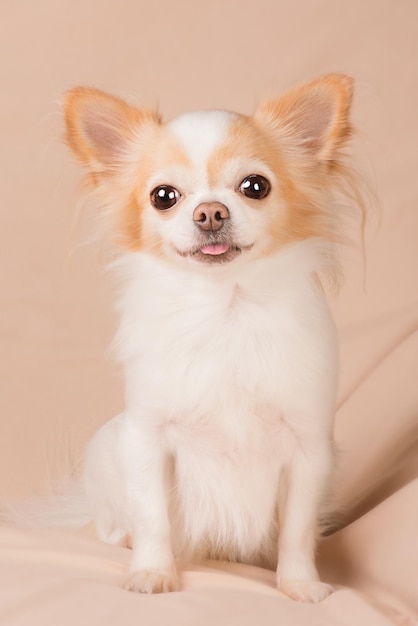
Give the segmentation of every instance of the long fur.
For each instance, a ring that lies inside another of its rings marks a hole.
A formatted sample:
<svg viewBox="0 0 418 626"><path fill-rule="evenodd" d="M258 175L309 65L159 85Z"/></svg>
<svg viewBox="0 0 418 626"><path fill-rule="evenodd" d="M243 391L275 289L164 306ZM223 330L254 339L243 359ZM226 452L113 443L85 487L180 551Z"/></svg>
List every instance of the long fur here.
<svg viewBox="0 0 418 626"><path fill-rule="evenodd" d="M92 518L102 541L133 545L132 560L125 587L133 591L156 592L180 588L176 562L208 558L221 558L277 568L277 587L296 600L320 601L332 588L319 580L314 561L320 511L326 501L334 473L333 428L338 362L336 336L319 277L335 272L334 243L341 240L340 220L333 197L336 188L356 189L342 154L352 132L349 116L353 81L344 75L328 75L260 106L252 117L218 111L186 114L165 125L155 113L138 110L118 99L91 88L77 88L66 94L65 109L69 144L79 162L88 170L88 181L103 208L107 233L121 248L115 267L121 281L118 305L120 324L115 341L116 353L124 368L126 384L126 410L104 426L94 437L86 450L81 485L76 501L86 506L86 519ZM201 227L195 217L196 206L208 212L215 202L229 213L219 232ZM168 184L178 190L179 201L166 212L152 207L152 189ZM246 198L240 182L254 173L270 181L270 193L262 199Z"/></svg>

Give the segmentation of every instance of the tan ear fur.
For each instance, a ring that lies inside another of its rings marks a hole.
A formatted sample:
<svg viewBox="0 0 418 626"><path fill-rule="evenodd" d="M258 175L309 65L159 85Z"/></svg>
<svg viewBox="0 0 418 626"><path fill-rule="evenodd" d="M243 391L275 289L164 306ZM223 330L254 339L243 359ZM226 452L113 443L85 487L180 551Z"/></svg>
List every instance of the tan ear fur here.
<svg viewBox="0 0 418 626"><path fill-rule="evenodd" d="M269 130L278 133L285 142L289 141L306 156L313 157L319 161L332 161L336 152L350 138L352 131L349 116L353 93L353 79L343 74L328 74L308 83L286 94L278 99L265 102L259 106L254 116L255 121Z"/></svg>
<svg viewBox="0 0 418 626"><path fill-rule="evenodd" d="M67 132L66 137L69 146L78 160L92 172L104 172L113 170L119 166L129 153L129 148L145 125L157 127L160 123L159 116L153 111L137 109L118 98L97 89L86 87L77 87L64 94L64 112Z"/></svg>

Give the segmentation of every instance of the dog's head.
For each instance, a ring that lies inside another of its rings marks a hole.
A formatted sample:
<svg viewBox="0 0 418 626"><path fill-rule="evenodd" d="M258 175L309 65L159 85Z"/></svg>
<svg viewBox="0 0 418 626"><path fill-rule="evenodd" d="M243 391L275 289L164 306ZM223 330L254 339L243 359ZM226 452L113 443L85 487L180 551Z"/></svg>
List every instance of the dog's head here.
<svg viewBox="0 0 418 626"><path fill-rule="evenodd" d="M113 237L121 246L197 266L228 264L239 258L259 258L274 254L289 242L320 236L331 239L335 236L333 219L324 197L342 171L340 152L350 135L349 111L352 97L352 80L344 75L333 74L322 77L277 99L262 103L251 117L223 111L194 112L182 115L165 124L155 112L136 108L99 90L81 87L66 93L65 110L68 143L78 159L88 169L88 179L96 190L106 215L110 217Z"/></svg>

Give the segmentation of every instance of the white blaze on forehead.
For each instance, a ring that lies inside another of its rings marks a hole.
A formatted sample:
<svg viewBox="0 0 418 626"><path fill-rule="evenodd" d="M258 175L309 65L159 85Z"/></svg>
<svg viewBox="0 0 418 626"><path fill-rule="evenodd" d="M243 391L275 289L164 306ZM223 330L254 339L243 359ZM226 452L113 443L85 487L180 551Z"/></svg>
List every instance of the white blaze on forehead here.
<svg viewBox="0 0 418 626"><path fill-rule="evenodd" d="M230 127L239 115L225 111L202 111L183 114L171 121L168 126L179 141L180 145L195 166L205 168L211 155L216 149L219 146L226 141Z"/></svg>

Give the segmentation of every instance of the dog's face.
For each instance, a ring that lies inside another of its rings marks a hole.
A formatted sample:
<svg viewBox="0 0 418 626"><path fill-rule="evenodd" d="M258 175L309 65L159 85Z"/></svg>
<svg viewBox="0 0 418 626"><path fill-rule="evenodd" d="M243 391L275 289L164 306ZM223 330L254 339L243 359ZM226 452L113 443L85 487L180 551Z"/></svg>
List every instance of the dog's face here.
<svg viewBox="0 0 418 626"><path fill-rule="evenodd" d="M333 175L338 168L338 152L350 134L348 115L352 92L351 80L344 76L331 75L313 82L279 99L262 104L252 118L222 110L184 114L167 123L162 123L157 114L132 107L120 100L96 90L77 88L67 94L65 106L69 144L78 158L88 169L91 182L98 192L106 214L110 216L114 238L126 247L196 267L228 265L239 259L264 257L273 254L289 242L317 236L331 236L332 224L322 202L324 190L330 187Z"/></svg>
<svg viewBox="0 0 418 626"><path fill-rule="evenodd" d="M147 233L150 242L158 240L162 254L181 257L189 262L211 264L228 263L248 253L259 254L266 250L271 237L267 235L274 224L285 211L285 205L280 196L278 180L267 158L262 135L247 118L234 114L216 111L185 114L159 129L155 142L150 175L137 193L137 204L140 209L143 233Z"/></svg>

